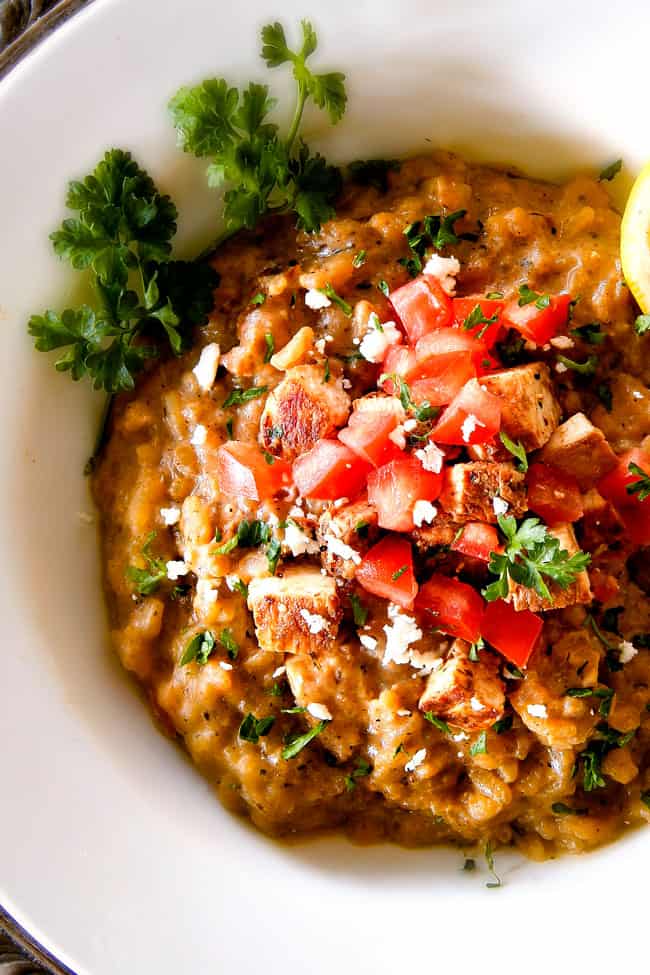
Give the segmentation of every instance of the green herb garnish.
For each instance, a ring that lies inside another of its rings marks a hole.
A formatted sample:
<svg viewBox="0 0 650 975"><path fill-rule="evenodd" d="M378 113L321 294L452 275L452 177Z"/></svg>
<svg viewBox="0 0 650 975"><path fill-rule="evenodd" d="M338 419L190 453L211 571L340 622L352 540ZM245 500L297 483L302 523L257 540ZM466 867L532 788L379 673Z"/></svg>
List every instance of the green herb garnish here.
<svg viewBox="0 0 650 975"><path fill-rule="evenodd" d="M605 718L609 716L611 708L612 701L615 691L610 688L569 688L566 692L567 696L575 698L585 698L593 696L600 699L601 702L599 706L598 712L600 716Z"/></svg>
<svg viewBox="0 0 650 975"><path fill-rule="evenodd" d="M257 292L253 297L250 303L255 306L258 306L264 304L266 300L266 294L261 292Z"/></svg>
<svg viewBox="0 0 650 975"><path fill-rule="evenodd" d="M622 159L617 159L617 160L605 167L600 173L598 177L598 181L612 181L621 170L622 166Z"/></svg>
<svg viewBox="0 0 650 975"><path fill-rule="evenodd" d="M497 721L492 726L492 730L494 730L496 734L500 735L512 729L513 725L513 716L510 714Z"/></svg>
<svg viewBox="0 0 650 975"><path fill-rule="evenodd" d="M502 882L500 878L496 873L495 868L495 863L493 849L491 841L487 841L484 850L484 854L487 866L489 871L492 876L492 881L486 883L486 887L490 889L495 889L502 886Z"/></svg>
<svg viewBox="0 0 650 975"><path fill-rule="evenodd" d="M471 756L474 756L487 753L487 734L484 729L478 736L472 744L469 751Z"/></svg>
<svg viewBox="0 0 650 975"><path fill-rule="evenodd" d="M356 594L353 594L349 597L352 608L354 622L357 627L364 626L367 620L368 614L368 608L362 603L360 599Z"/></svg>
<svg viewBox="0 0 650 975"><path fill-rule="evenodd" d="M355 767L351 773L345 776L345 783L346 789L349 793L354 790L356 786L356 780L360 778L368 776L372 770L372 766L362 758L357 758Z"/></svg>
<svg viewBox="0 0 650 975"><path fill-rule="evenodd" d="M270 715L259 719L249 712L245 717L242 722L239 729L239 737L244 741L252 743L258 743L259 739L268 735L275 721L275 715Z"/></svg>
<svg viewBox="0 0 650 975"><path fill-rule="evenodd" d="M402 575L408 571L408 565L403 565L393 573L391 577L393 581L397 581Z"/></svg>
<svg viewBox="0 0 650 975"><path fill-rule="evenodd" d="M392 159L371 159L369 160L359 160L350 164L348 168L349 175L352 181L358 184L373 187L382 193L386 193L388 189L388 173L397 172L401 169L399 161Z"/></svg>
<svg viewBox="0 0 650 975"><path fill-rule="evenodd" d="M600 345L605 341L605 334L602 332L600 323L593 322L571 329L571 334L583 341L589 344Z"/></svg>
<svg viewBox="0 0 650 975"><path fill-rule="evenodd" d="M340 308L347 317L352 316L352 306L339 296L331 284L327 283L324 287L318 289L318 291L325 295L329 300Z"/></svg>
<svg viewBox="0 0 650 975"><path fill-rule="evenodd" d="M264 363L267 364L269 363L275 351L275 341L274 336L270 333L266 333L264 337L265 341L266 349L264 357Z"/></svg>
<svg viewBox="0 0 650 975"><path fill-rule="evenodd" d="M626 485L626 492L631 495L638 495L638 500L643 501L650 497L650 475L638 465L634 463L629 463L628 468L629 473L634 474L637 479Z"/></svg>
<svg viewBox="0 0 650 975"><path fill-rule="evenodd" d="M520 440L515 444L502 430L499 434L500 439L505 448L510 452L517 461L516 466L520 472L525 473L528 469L528 461L525 449Z"/></svg>
<svg viewBox="0 0 650 975"><path fill-rule="evenodd" d="M496 323L499 317L497 312L492 317L486 318L479 302L465 319L462 328L469 331L479 326L483 326L476 334L476 339L482 339L490 325Z"/></svg>
<svg viewBox="0 0 650 975"><path fill-rule="evenodd" d="M286 740L285 745L282 751L282 758L286 760L294 759L305 747L325 729L329 722L326 720L322 720L315 725L305 733L297 736L291 736Z"/></svg>
<svg viewBox="0 0 650 975"><path fill-rule="evenodd" d="M479 651L485 647L485 643L482 637L479 637L477 641L470 646L468 653L468 659L472 662L479 662Z"/></svg>
<svg viewBox="0 0 650 975"><path fill-rule="evenodd" d="M451 730L448 724L443 720L437 717L430 711L426 711L424 714L424 718L436 728L445 734L450 734Z"/></svg>
<svg viewBox="0 0 650 975"><path fill-rule="evenodd" d="M596 387L596 394L608 413L612 411L613 401L613 395L608 384L602 383Z"/></svg>
<svg viewBox="0 0 650 975"><path fill-rule="evenodd" d="M541 294L536 292L529 288L528 284L523 283L519 288L518 306L524 306L534 302L536 307L541 310L548 308L550 304L550 296L547 294Z"/></svg>
<svg viewBox="0 0 650 975"><path fill-rule="evenodd" d="M207 630L198 633L189 641L179 661L179 666L185 666L191 662L195 662L200 665L205 665L216 647L216 641L214 635L211 631Z"/></svg>
<svg viewBox="0 0 650 975"><path fill-rule="evenodd" d="M558 355L556 359L567 368L582 375L591 376L596 372L598 364L598 357L594 355L589 356L588 359L581 363L571 359L563 355Z"/></svg>
<svg viewBox="0 0 650 975"><path fill-rule="evenodd" d="M225 408L244 404L265 394L269 391L267 386L260 386L258 387L251 387L247 389L235 388L230 392L222 404L224 409Z"/></svg>
<svg viewBox="0 0 650 975"><path fill-rule="evenodd" d="M645 335L650 329L650 315L646 314L640 314L635 320L634 326L636 333L640 336Z"/></svg>
<svg viewBox="0 0 650 975"><path fill-rule="evenodd" d="M362 249L354 256L352 264L355 269L358 269L362 267L366 261L366 250Z"/></svg>
<svg viewBox="0 0 650 975"><path fill-rule="evenodd" d="M551 808L554 814L559 815L570 815L583 816L588 814L588 809L584 808L577 808L569 806L562 802L556 802L552 804Z"/></svg>
<svg viewBox="0 0 650 975"><path fill-rule="evenodd" d="M145 568L133 566L127 567L125 575L134 585L135 591L140 595L146 596L156 592L161 582L167 578L166 560L153 555L151 551L151 546L157 535L157 531L151 531L146 537L141 550L141 554L146 564Z"/></svg>

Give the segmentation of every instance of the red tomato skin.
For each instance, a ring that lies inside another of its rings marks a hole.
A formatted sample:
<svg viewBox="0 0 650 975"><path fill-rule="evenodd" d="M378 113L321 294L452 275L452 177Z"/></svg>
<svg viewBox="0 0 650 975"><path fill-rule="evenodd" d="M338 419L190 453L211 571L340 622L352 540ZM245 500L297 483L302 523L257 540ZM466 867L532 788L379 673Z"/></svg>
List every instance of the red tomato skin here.
<svg viewBox="0 0 650 975"><path fill-rule="evenodd" d="M410 608L416 596L418 589L413 570L413 559L411 546L408 540L399 535L388 535L369 550L356 570L356 577L361 586L372 594L389 600L404 608ZM407 571L401 571L405 565ZM394 580L393 575L399 575Z"/></svg>
<svg viewBox="0 0 650 975"><path fill-rule="evenodd" d="M291 469L289 464L282 459L274 458L272 463L268 463L260 449L255 445L237 441L231 441L219 447L216 457L216 476L221 491L232 496L261 501L272 497L281 489L291 484Z"/></svg>
<svg viewBox="0 0 650 975"><path fill-rule="evenodd" d="M433 501L439 496L443 481L443 474L424 470L419 460L412 456L405 455L384 465L371 473L368 478L368 500L377 510L379 526L388 530L408 532L414 530L413 507L418 499Z"/></svg>
<svg viewBox="0 0 650 975"><path fill-rule="evenodd" d="M339 439L356 454L368 463L375 467L380 466L402 455L403 451L388 437L398 427L397 418L394 411L383 413L357 410L352 412L347 426L340 431L338 435Z"/></svg>
<svg viewBox="0 0 650 975"><path fill-rule="evenodd" d="M639 448L635 448L620 455L618 466L600 480L597 487L600 494L612 503L617 508L623 508L629 505L635 507L650 503L650 498L641 503L635 495L627 493L627 486L632 484L639 479L639 476L629 471L629 465L633 463L650 475L650 458Z"/></svg>
<svg viewBox="0 0 650 975"><path fill-rule="evenodd" d="M489 562L491 553L501 551L502 547L499 542L498 532L494 526L479 522L470 522L465 525L462 532L458 538L452 542L451 549L467 556Z"/></svg>
<svg viewBox="0 0 650 975"><path fill-rule="evenodd" d="M293 477L299 492L303 497L315 498L323 500L336 500L345 496L352 500L364 489L371 466L359 457L344 444L337 440L322 439L309 451L297 458L293 466Z"/></svg>
<svg viewBox="0 0 650 975"><path fill-rule="evenodd" d="M485 346L467 333L452 327L444 327L423 336L415 345L415 352L417 360L417 378L423 378L435 375L444 369L448 362L457 359L471 357L473 360L477 353L482 354L486 352Z"/></svg>
<svg viewBox="0 0 650 975"><path fill-rule="evenodd" d="M565 522L574 522L581 518L584 513L582 496L576 479L540 462L531 463L526 476L529 509L539 516L549 525Z"/></svg>
<svg viewBox="0 0 650 975"><path fill-rule="evenodd" d="M515 328L527 339L539 345L544 345L553 337L567 324L571 297L567 294L551 296L549 306L539 310L534 302L520 307L516 298L508 302L503 311L503 321L506 326Z"/></svg>
<svg viewBox="0 0 650 975"><path fill-rule="evenodd" d="M501 424L501 404L499 398L485 390L473 379L466 384L440 417L431 434L431 439L435 442L464 446L469 444L484 443L492 439L499 431ZM473 431L465 439L462 429L464 422L471 414L478 421Z"/></svg>
<svg viewBox="0 0 650 975"><path fill-rule="evenodd" d="M415 609L425 625L438 627L442 632L474 643L478 640L484 605L482 597L470 586L456 579L435 573L426 583L421 586L415 602Z"/></svg>
<svg viewBox="0 0 650 975"><path fill-rule="evenodd" d="M434 377L418 379L413 382L410 388L413 401L418 405L425 401L434 406L448 405L461 390L467 381L476 375L472 360L466 356L459 358L454 357L454 361L449 363L446 369Z"/></svg>
<svg viewBox="0 0 650 975"><path fill-rule="evenodd" d="M422 274L390 294L390 301L412 344L424 335L438 328L449 326L454 318L451 300L442 288L438 279L430 275Z"/></svg>
<svg viewBox="0 0 650 975"><path fill-rule="evenodd" d="M418 373L418 365L414 349L406 346L391 346L388 351L383 364L382 373L395 374L401 377L408 385ZM399 390L393 380L387 379L382 385L383 389L392 396L398 394Z"/></svg>
<svg viewBox="0 0 650 975"><path fill-rule="evenodd" d="M536 644L543 627L543 621L539 616L528 610L516 611L511 604L501 599L487 603L481 626L481 634L486 641L517 667L525 667Z"/></svg>
<svg viewBox="0 0 650 975"><path fill-rule="evenodd" d="M482 343L489 349L496 343L504 330L501 318L502 312L506 302L502 300L484 298L479 295L465 297L452 299L454 319L455 326L464 330L470 335L476 338L481 329L485 329L481 338ZM497 314L497 321L487 326L483 325L478 325L469 330L464 329L465 321L479 304L484 318L491 318Z"/></svg>

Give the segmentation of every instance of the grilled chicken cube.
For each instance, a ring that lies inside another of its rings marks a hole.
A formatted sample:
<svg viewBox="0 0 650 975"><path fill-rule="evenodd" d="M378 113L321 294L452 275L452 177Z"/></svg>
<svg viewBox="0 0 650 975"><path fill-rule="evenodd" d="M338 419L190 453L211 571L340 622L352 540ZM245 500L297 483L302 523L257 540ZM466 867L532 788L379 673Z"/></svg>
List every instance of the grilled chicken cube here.
<svg viewBox="0 0 650 975"><path fill-rule="evenodd" d="M450 518L460 524L470 521L478 521L496 523L498 513L506 513L519 518L527 509L527 500L524 475L515 469L514 465L507 463L476 462L453 464L446 469L443 488L438 502Z"/></svg>
<svg viewBox="0 0 650 975"><path fill-rule="evenodd" d="M350 408L350 397L343 388L341 376L332 374L328 382L324 382L324 370L322 365L305 365L288 369L284 378L268 397L260 423L260 442L263 449L288 461L311 449L319 439L330 436L346 422Z"/></svg>
<svg viewBox="0 0 650 975"><path fill-rule="evenodd" d="M441 546L450 546L462 527L462 524L454 520L436 504L437 513L431 524L416 527L411 534L414 541L420 551L424 551Z"/></svg>
<svg viewBox="0 0 650 975"><path fill-rule="evenodd" d="M538 449L546 443L558 425L560 417L560 407L554 395L550 371L544 363L531 363L481 377L480 382L483 387L500 398L502 411L501 422L502 429L514 442L521 441L527 451Z"/></svg>
<svg viewBox="0 0 650 975"><path fill-rule="evenodd" d="M321 515L317 531L317 537L322 548L321 557L323 566L330 575L349 580L354 579L356 567L378 534L377 523L377 513L367 500L362 500L337 508L329 508Z"/></svg>
<svg viewBox="0 0 650 975"><path fill-rule="evenodd" d="M518 611L526 609L534 611L554 610L573 605L590 603L593 599L588 573L584 571L579 573L574 582L564 590L556 584L546 580L552 599L542 598L532 589L509 580L509 593L506 599L513 604L514 608ZM561 549L566 550L571 556L580 550L571 523L562 523L549 528L548 532L560 540Z"/></svg>
<svg viewBox="0 0 650 975"><path fill-rule="evenodd" d="M248 605L253 614L258 642L263 649L270 652L300 654L319 653L328 647L337 634L341 614L340 603L334 580L322 574L316 567L287 569L283 575L253 579L249 584Z"/></svg>
<svg viewBox="0 0 650 975"><path fill-rule="evenodd" d="M498 672L499 665L496 656L482 649L478 662L472 662L469 658L470 645L465 640L457 639L453 643L443 666L429 675L425 689L419 700L420 711L428 712L456 727L469 732L479 731L490 727L503 716L505 704L505 685Z"/></svg>
<svg viewBox="0 0 650 975"><path fill-rule="evenodd" d="M539 455L539 460L560 471L576 478L582 490L586 490L594 485L617 465L617 458L601 430L594 426L583 413L576 413L556 429Z"/></svg>

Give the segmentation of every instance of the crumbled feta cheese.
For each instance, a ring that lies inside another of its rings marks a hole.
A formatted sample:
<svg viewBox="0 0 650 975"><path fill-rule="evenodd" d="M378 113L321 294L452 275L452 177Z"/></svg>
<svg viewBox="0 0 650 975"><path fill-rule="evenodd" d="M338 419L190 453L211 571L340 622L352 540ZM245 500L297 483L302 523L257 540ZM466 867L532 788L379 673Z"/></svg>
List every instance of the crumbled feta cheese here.
<svg viewBox="0 0 650 975"><path fill-rule="evenodd" d="M563 335L559 335L550 339L550 345L556 348L561 349L566 349L574 347L575 343L573 339L569 336Z"/></svg>
<svg viewBox="0 0 650 975"><path fill-rule="evenodd" d="M485 709L485 705L476 697L472 697L470 701L470 705L472 710L476 712L481 711Z"/></svg>
<svg viewBox="0 0 650 975"><path fill-rule="evenodd" d="M189 572L189 566L183 561L173 561L166 561L166 569L168 580L175 581Z"/></svg>
<svg viewBox="0 0 650 975"><path fill-rule="evenodd" d="M220 661L220 667L225 671L230 671L233 669L233 665L231 663L224 661Z"/></svg>
<svg viewBox="0 0 650 975"><path fill-rule="evenodd" d="M194 446L202 446L205 444L207 436L207 429L203 424L198 424L194 429L190 442Z"/></svg>
<svg viewBox="0 0 650 975"><path fill-rule="evenodd" d="M236 587L241 581L239 577L235 574L230 574L225 576L226 585L231 592L235 591Z"/></svg>
<svg viewBox="0 0 650 975"><path fill-rule="evenodd" d="M556 372L561 374L567 372L567 368L568 368L564 363L560 362L556 362L555 367Z"/></svg>
<svg viewBox="0 0 650 975"><path fill-rule="evenodd" d="M317 340L314 344L316 351L322 356L325 352L325 342L324 338L322 338Z"/></svg>
<svg viewBox="0 0 650 975"><path fill-rule="evenodd" d="M218 592L220 583L219 579L199 578L196 585L196 602L208 605L214 604L218 598Z"/></svg>
<svg viewBox="0 0 650 975"><path fill-rule="evenodd" d="M352 382L347 378L343 378L342 381L342 387L347 390L351 389L352 387Z"/></svg>
<svg viewBox="0 0 650 975"><path fill-rule="evenodd" d="M638 651L631 642L627 640L623 640L619 645L619 657L620 663L625 664L629 662L637 655Z"/></svg>
<svg viewBox="0 0 650 975"><path fill-rule="evenodd" d="M181 511L179 507L160 508L160 514L165 525L170 526L176 525L179 521L181 516Z"/></svg>
<svg viewBox="0 0 650 975"><path fill-rule="evenodd" d="M410 710L401 708L396 711L396 715L402 717L410 717L412 712Z"/></svg>
<svg viewBox="0 0 650 975"><path fill-rule="evenodd" d="M214 343L210 343L202 349L198 362L192 371L195 376L199 386L202 391L206 392L210 390L214 383L220 359L220 349L218 344Z"/></svg>
<svg viewBox="0 0 650 975"><path fill-rule="evenodd" d="M417 420L413 418L408 418L402 425L404 431L408 433L412 432L416 428L418 424Z"/></svg>
<svg viewBox="0 0 650 975"><path fill-rule="evenodd" d="M399 425L389 433L388 438L401 450L405 450L406 446L406 440L403 425Z"/></svg>
<svg viewBox="0 0 650 975"><path fill-rule="evenodd" d="M272 674L272 679L276 679L282 676L286 673L286 666L282 665L277 667Z"/></svg>
<svg viewBox="0 0 650 975"><path fill-rule="evenodd" d="M378 317L374 312L370 317L368 330L363 337L359 348L362 356L367 360L374 363L379 363L383 361L390 346L397 344L402 340L402 334L394 322L390 321L380 324Z"/></svg>
<svg viewBox="0 0 650 975"><path fill-rule="evenodd" d="M542 347L543 351L547 351L546 352L550 351L551 347L549 343L545 343Z"/></svg>
<svg viewBox="0 0 650 975"><path fill-rule="evenodd" d="M398 664L404 664L409 663L410 659L409 647L422 639L423 635L414 618L402 613L399 607L391 603L388 607L388 615L392 622L383 627L386 638L386 642L383 661L384 665L394 662Z"/></svg>
<svg viewBox="0 0 650 975"><path fill-rule="evenodd" d="M325 705L318 703L311 703L307 705L307 710L310 715L318 720L324 720L328 721L332 720L332 716L329 710Z"/></svg>
<svg viewBox="0 0 650 975"><path fill-rule="evenodd" d="M404 766L405 771L409 772L413 771L421 765L426 758L427 751L425 747L418 750Z"/></svg>
<svg viewBox="0 0 650 975"><path fill-rule="evenodd" d="M310 633L317 634L329 628L329 623L322 615L310 612L306 609L300 609L300 614L307 624Z"/></svg>
<svg viewBox="0 0 650 975"><path fill-rule="evenodd" d="M448 258L442 257L437 254L433 254L427 262L422 273L432 275L438 279L443 290L449 295L454 295L456 286L456 277L460 271L460 262L454 257Z"/></svg>
<svg viewBox="0 0 650 975"><path fill-rule="evenodd" d="M545 705L541 704L532 704L527 706L527 710L530 715L534 717L545 718L548 716L547 709Z"/></svg>
<svg viewBox="0 0 650 975"><path fill-rule="evenodd" d="M469 443L471 435L475 431L477 427L485 427L485 424L480 421L474 414L468 414L462 424L461 429L462 438L465 443Z"/></svg>
<svg viewBox="0 0 650 975"><path fill-rule="evenodd" d="M409 651L409 665L419 672L412 676L426 676L441 667L443 662L441 657L434 651L422 651L412 648Z"/></svg>
<svg viewBox="0 0 650 975"><path fill-rule="evenodd" d="M509 509L509 504L503 499L497 495L493 499L492 504L495 515L500 516L505 515Z"/></svg>
<svg viewBox="0 0 650 975"><path fill-rule="evenodd" d="M415 455L419 460L425 470L436 473L440 473L443 467L444 455L443 451L433 443L429 443L425 447L415 451Z"/></svg>
<svg viewBox="0 0 650 975"><path fill-rule="evenodd" d="M462 731L452 735L451 737L454 742L459 742L464 741L469 739L469 735Z"/></svg>
<svg viewBox="0 0 650 975"><path fill-rule="evenodd" d="M328 553L333 556L337 556L341 558L345 561L351 561L356 565L360 564L362 560L360 554L356 550L342 542L342 541L330 533L325 536L325 541Z"/></svg>
<svg viewBox="0 0 650 975"><path fill-rule="evenodd" d="M633 390L632 392L632 396L635 400L639 400L643 398L643 393L637 390Z"/></svg>
<svg viewBox="0 0 650 975"><path fill-rule="evenodd" d="M292 555L295 557L305 554L318 554L319 550L318 542L310 538L302 529L292 522L289 522L286 526L284 532L284 542L290 550Z"/></svg>
<svg viewBox="0 0 650 975"><path fill-rule="evenodd" d="M423 523L431 524L437 515L437 509L430 501L423 499L417 499L413 508L413 520L416 527L422 527Z"/></svg>
<svg viewBox="0 0 650 975"><path fill-rule="evenodd" d="M377 646L377 640L369 635L360 635L359 638L361 644L367 649L371 651L375 650Z"/></svg>
<svg viewBox="0 0 650 975"><path fill-rule="evenodd" d="M327 296L317 289L309 289L305 294L305 303L307 307L313 310L319 310L331 306L331 301Z"/></svg>

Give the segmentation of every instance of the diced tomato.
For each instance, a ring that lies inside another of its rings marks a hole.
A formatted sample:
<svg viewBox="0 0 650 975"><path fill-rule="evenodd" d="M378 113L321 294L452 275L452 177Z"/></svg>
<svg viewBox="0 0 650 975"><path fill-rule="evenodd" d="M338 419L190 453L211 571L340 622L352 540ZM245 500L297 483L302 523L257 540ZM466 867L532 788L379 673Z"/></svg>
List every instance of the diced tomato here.
<svg viewBox="0 0 650 975"><path fill-rule="evenodd" d="M471 522L464 525L461 534L451 543L451 549L465 555L488 562L491 552L497 552L501 550L498 534L495 526L479 522Z"/></svg>
<svg viewBox="0 0 650 975"><path fill-rule="evenodd" d="M484 602L480 594L470 586L456 579L435 573L420 589L415 602L415 609L425 625L437 628L447 634L464 639L471 643L477 642L480 633L480 625L483 614Z"/></svg>
<svg viewBox="0 0 650 975"><path fill-rule="evenodd" d="M291 484L291 466L281 459L266 455L255 445L237 441L230 441L218 449L216 457L216 475L220 490L231 496L261 501L271 498L281 489Z"/></svg>
<svg viewBox="0 0 650 975"><path fill-rule="evenodd" d="M499 398L482 388L476 380L470 380L442 414L431 434L431 439L436 442L460 445L484 443L493 438L500 428L501 422L501 404Z"/></svg>
<svg viewBox="0 0 650 975"><path fill-rule="evenodd" d="M418 373L418 365L414 348L403 346L390 346L384 362L382 372L400 376L408 385ZM399 392L393 380L386 379L381 387L388 393L393 395Z"/></svg>
<svg viewBox="0 0 650 975"><path fill-rule="evenodd" d="M439 495L442 487L443 475L425 470L417 458L405 455L401 459L396 459L372 472L368 478L368 500L377 509L379 527L396 531L412 531L414 527L413 516L413 507L417 500L434 501Z"/></svg>
<svg viewBox="0 0 650 975"><path fill-rule="evenodd" d="M582 497L578 483L576 479L540 462L535 462L530 467L527 474L528 505L530 510L537 514L550 525L562 522L573 522L581 518L584 513Z"/></svg>
<svg viewBox="0 0 650 975"><path fill-rule="evenodd" d="M455 328L442 328L422 337L416 344L415 349L417 361L417 367L416 378L422 378L435 376L444 370L446 366L452 362L469 358L474 362L476 358L486 354L485 346L467 333Z"/></svg>
<svg viewBox="0 0 650 975"><path fill-rule="evenodd" d="M449 326L453 318L452 301L442 288L437 278L430 275L422 274L390 294L390 300L412 344L424 335L436 329Z"/></svg>
<svg viewBox="0 0 650 975"><path fill-rule="evenodd" d="M356 570L356 577L361 586L369 592L386 599L404 608L410 608L417 593L418 589L413 570L413 559L411 546L408 540L398 535L388 535L369 550Z"/></svg>
<svg viewBox="0 0 650 975"><path fill-rule="evenodd" d="M535 300L521 307L518 303L518 298L507 303L503 311L503 321L506 326L515 328L527 339L539 345L545 345L567 323L571 298L567 293L550 297L548 307L538 308Z"/></svg>
<svg viewBox="0 0 650 975"><path fill-rule="evenodd" d="M516 611L511 604L501 599L487 603L481 626L481 634L486 641L517 667L525 667L543 628L543 621L539 616L528 610Z"/></svg>
<svg viewBox="0 0 650 975"><path fill-rule="evenodd" d="M599 481L598 486L599 493L612 503L617 510L626 526L632 543L641 546L650 545L650 496L641 502L637 493L631 493L626 489L640 480L640 475L629 470L631 464L635 465L650 476L650 457L639 448L634 448L620 456L618 466Z"/></svg>
<svg viewBox="0 0 650 975"><path fill-rule="evenodd" d="M491 353L487 353L479 359L475 358L474 361L477 378L503 368L503 365L497 357Z"/></svg>
<svg viewBox="0 0 650 975"><path fill-rule="evenodd" d="M433 406L441 406L449 404L460 391L468 380L476 375L470 359L464 359L453 363L445 371L435 378L429 378L419 379L411 384L411 396L416 406L426 401Z"/></svg>
<svg viewBox="0 0 650 975"><path fill-rule="evenodd" d="M324 500L334 500L344 497L351 499L355 498L365 486L371 466L338 440L322 439L310 450L295 460L293 467L293 477L299 492L303 497L316 498Z"/></svg>
<svg viewBox="0 0 650 975"><path fill-rule="evenodd" d="M339 432L339 439L357 455L370 464L376 467L404 454L399 447L389 438L391 433L397 428L398 421L394 410L384 412L358 409L353 411L348 421L348 425Z"/></svg>
<svg viewBox="0 0 650 975"><path fill-rule="evenodd" d="M487 348L491 348L499 338L503 330L501 318L501 313L505 305L505 301L485 298L478 295L452 299L454 320L456 326L465 330L465 323L479 305L482 317L486 319L493 318L496 314L496 321L488 325L484 323L479 324L466 331L475 338L481 333L481 340Z"/></svg>

